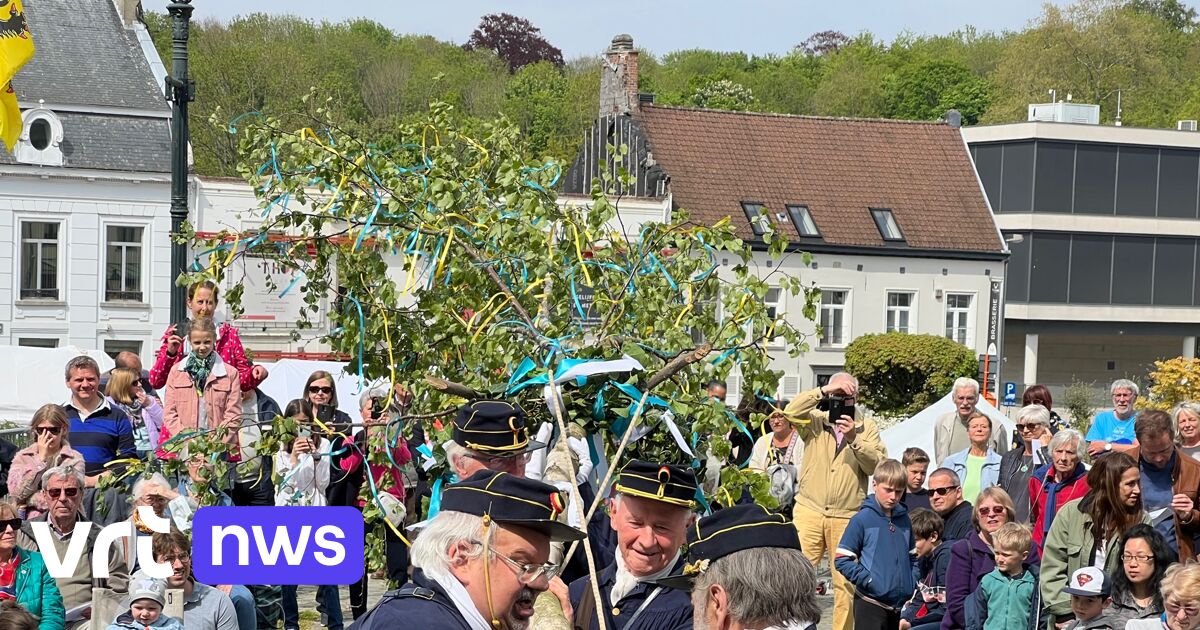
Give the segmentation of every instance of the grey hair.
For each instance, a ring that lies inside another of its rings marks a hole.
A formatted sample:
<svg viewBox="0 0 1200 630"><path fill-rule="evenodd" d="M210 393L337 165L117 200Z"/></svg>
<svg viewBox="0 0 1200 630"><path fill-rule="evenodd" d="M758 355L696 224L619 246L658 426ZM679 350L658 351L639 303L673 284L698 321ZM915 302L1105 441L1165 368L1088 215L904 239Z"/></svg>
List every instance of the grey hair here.
<svg viewBox="0 0 1200 630"><path fill-rule="evenodd" d="M1040 404L1033 404L1024 406L1020 409L1017 415L1018 420L1025 420L1048 426L1050 422L1050 411L1044 406Z"/></svg>
<svg viewBox="0 0 1200 630"><path fill-rule="evenodd" d="M84 489L86 480L84 474L78 470L75 466L67 464L48 468L42 475L42 488L48 487L50 480L58 478L68 478L73 479L80 490Z"/></svg>
<svg viewBox="0 0 1200 630"><path fill-rule="evenodd" d="M830 376L829 382L840 381L848 381L852 383L856 386L859 384L857 378L847 372L838 372Z"/></svg>
<svg viewBox="0 0 1200 630"><path fill-rule="evenodd" d="M941 467L936 469L927 476L931 479L935 476L947 476L955 486L960 485L961 481L957 473L952 468Z"/></svg>
<svg viewBox="0 0 1200 630"><path fill-rule="evenodd" d="M140 477L134 483L130 492L129 502L132 503L141 498L144 489L147 484L153 483L170 489L171 485L163 475L159 473L154 473L147 477Z"/></svg>
<svg viewBox="0 0 1200 630"><path fill-rule="evenodd" d="M411 549L412 565L427 572L442 573L450 573L450 550L463 543L469 543L472 550L464 555L468 558L474 558L482 555L484 530L482 517L466 513L453 511L441 511L424 527L413 542Z"/></svg>
<svg viewBox="0 0 1200 630"><path fill-rule="evenodd" d="M1139 396L1139 388L1133 381L1126 379L1119 379L1112 382L1110 389L1110 394L1114 394L1119 389L1126 389L1132 392L1133 396L1135 397Z"/></svg>
<svg viewBox="0 0 1200 630"><path fill-rule="evenodd" d="M468 449L452 440L448 440L443 444L443 448L447 461L452 468L456 468L457 461L468 454Z"/></svg>
<svg viewBox="0 0 1200 630"><path fill-rule="evenodd" d="M380 398L387 399L388 395L388 391L381 388L370 388L358 397L358 408L360 411L375 398Z"/></svg>
<svg viewBox="0 0 1200 630"><path fill-rule="evenodd" d="M65 380L70 380L72 370L90 370L99 377L100 370L97 362L89 356L85 355L78 355L67 362L65 369Z"/></svg>
<svg viewBox="0 0 1200 630"><path fill-rule="evenodd" d="M813 567L800 550L763 547L742 550L714 560L696 580L692 592L693 611L703 611L707 604L710 587L719 583L728 594L728 603L731 616L742 625L751 627L782 626L790 622L810 622L818 625L821 613L816 601L816 579ZM696 612L696 618L702 618L702 613Z"/></svg>
<svg viewBox="0 0 1200 630"><path fill-rule="evenodd" d="M1076 455L1082 460L1084 452L1084 437L1078 430L1067 428L1059 431L1052 437L1049 443L1049 449L1051 453L1058 449L1068 445L1074 443Z"/></svg>
<svg viewBox="0 0 1200 630"><path fill-rule="evenodd" d="M959 377L953 382L952 392L956 393L958 391L962 389L971 389L976 397L979 396L981 387L978 381L969 377Z"/></svg>
<svg viewBox="0 0 1200 630"><path fill-rule="evenodd" d="M1200 419L1200 403L1190 401L1186 401L1178 404L1172 411L1172 419L1176 435L1178 435L1179 428L1178 425L1179 416L1184 412L1190 413L1198 419Z"/></svg>

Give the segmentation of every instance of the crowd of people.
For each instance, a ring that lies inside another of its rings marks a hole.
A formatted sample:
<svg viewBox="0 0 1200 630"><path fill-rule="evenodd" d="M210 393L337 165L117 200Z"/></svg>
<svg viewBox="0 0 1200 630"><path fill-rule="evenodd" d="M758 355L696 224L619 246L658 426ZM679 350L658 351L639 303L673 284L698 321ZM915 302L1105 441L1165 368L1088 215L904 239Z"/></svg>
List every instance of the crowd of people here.
<svg viewBox="0 0 1200 630"><path fill-rule="evenodd" d="M386 559L377 576L402 586L371 602L367 572L348 588L351 621L344 618L339 586L318 586L314 602L328 630L393 628L413 619L434 628L632 630L703 628L812 629L819 621L817 567L826 562L832 572L833 629L1190 628L1200 627L1200 564L1194 563L1200 532L1200 405L1183 404L1173 413L1136 410L1137 386L1123 379L1112 384L1113 409L1096 415L1083 435L1054 414L1050 391L1039 384L1026 389L1013 433L979 409L979 384L965 377L953 385L954 410L935 422L932 454L915 447L889 454L872 419L857 405L858 385L852 374L836 373L825 385L771 405L757 442L742 434L730 465L742 464L769 476L778 507L762 508L745 497L731 506L704 505L703 471L668 462L622 461L593 519L579 518L597 496L587 472L593 461L583 436L565 435L547 445L550 432L529 426L524 409L504 400L471 400L450 420L446 478L435 483L413 457L432 446L419 422L401 440L387 427L411 402L403 387L367 390L358 401L359 419L339 411L335 376L317 370L282 408L258 387L270 374L249 360L232 325L214 323L218 288L206 282L190 288L187 330L169 328L148 372L137 355L122 353L108 374L85 355L65 365L66 401L41 407L31 418L29 447L0 443L0 462L7 496L0 500L0 628L180 628L207 630L299 629L297 586L201 584L192 575L188 533L199 505L365 507L368 500L399 507L371 543ZM279 416L295 420L296 432L276 453L257 452L264 426ZM50 578L43 552L61 557L84 536L83 556L68 577ZM135 543L149 536L154 560L174 569L165 581L147 577ZM103 553L94 549L102 525L127 523L131 535ZM170 533L151 532L136 509L144 507L171 522ZM166 476L154 465L136 475L122 475L134 462L181 460ZM188 452L190 438L215 435L215 453ZM723 402L723 382L706 386L712 399ZM53 535L40 540L32 525L44 521ZM93 566L108 566L107 576L93 575Z"/></svg>

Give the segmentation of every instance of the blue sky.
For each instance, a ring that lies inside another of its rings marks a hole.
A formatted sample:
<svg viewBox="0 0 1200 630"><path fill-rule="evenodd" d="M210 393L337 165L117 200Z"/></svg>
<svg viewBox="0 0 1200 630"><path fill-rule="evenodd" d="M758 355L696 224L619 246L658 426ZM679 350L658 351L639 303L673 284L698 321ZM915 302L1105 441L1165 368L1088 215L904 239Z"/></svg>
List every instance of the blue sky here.
<svg viewBox="0 0 1200 630"><path fill-rule="evenodd" d="M825 2L766 0L643 0L639 2L581 2L577 0L524 0L505 2L473 0L410 1L395 0L195 0L195 18L214 17L224 19L252 12L298 15L309 19L338 21L355 17L369 17L400 33L420 33L459 43L465 42L483 14L505 11L531 20L567 58L601 53L615 33L631 33L637 45L658 54L692 47L759 54L784 53L816 31L839 30L851 36L865 30L889 42L899 33L944 34L968 24L984 30L1018 30L1041 14L1042 0L1008 0L984 2L977 0L859 0ZM1067 4L1062 0L1053 0L1053 4Z"/></svg>

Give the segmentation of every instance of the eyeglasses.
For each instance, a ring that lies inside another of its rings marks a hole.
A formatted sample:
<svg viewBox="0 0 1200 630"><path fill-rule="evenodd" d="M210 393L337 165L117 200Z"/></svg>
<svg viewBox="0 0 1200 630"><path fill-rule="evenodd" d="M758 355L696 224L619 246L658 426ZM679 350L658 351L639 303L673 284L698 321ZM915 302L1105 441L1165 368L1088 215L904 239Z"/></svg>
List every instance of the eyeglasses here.
<svg viewBox="0 0 1200 630"><path fill-rule="evenodd" d="M62 495L69 498L77 496L79 492L79 488L75 487L66 487L64 488L52 488L45 491L50 498L57 499Z"/></svg>
<svg viewBox="0 0 1200 630"><path fill-rule="evenodd" d="M1153 556L1143 555L1138 555L1122 554L1120 557L1122 561L1129 563L1134 563L1142 565L1147 565L1153 562L1154 558Z"/></svg>
<svg viewBox="0 0 1200 630"><path fill-rule="evenodd" d="M22 520L19 518L15 518L11 519L6 519L0 520L0 534L11 528L15 532L19 530L22 524Z"/></svg>
<svg viewBox="0 0 1200 630"><path fill-rule="evenodd" d="M552 580L557 575L560 570L560 566L554 563L540 564L522 564L514 560L492 548L488 550L495 556L505 561L516 573L519 582L523 584L528 585L533 583L544 577L548 580Z"/></svg>
<svg viewBox="0 0 1200 630"><path fill-rule="evenodd" d="M944 496L949 493L959 488L961 486L953 485L955 486L950 486L938 488L930 488L929 491L932 494L939 496Z"/></svg>
<svg viewBox="0 0 1200 630"><path fill-rule="evenodd" d="M1169 600L1165 604L1165 608L1169 615L1174 616L1178 615L1178 613L1183 612L1186 617L1194 617L1200 614L1200 606L1185 606L1177 601Z"/></svg>
<svg viewBox="0 0 1200 630"><path fill-rule="evenodd" d="M190 554L180 553L181 554L164 556L159 558L158 562L162 564L172 565L177 561L184 565L190 562Z"/></svg>
<svg viewBox="0 0 1200 630"><path fill-rule="evenodd" d="M998 515L1006 513L1006 509L1001 506L992 506L988 507L979 507L978 512L980 516Z"/></svg>
<svg viewBox="0 0 1200 630"><path fill-rule="evenodd" d="M311 394L331 394L333 391L333 387L319 386L309 386L307 391Z"/></svg>
<svg viewBox="0 0 1200 630"><path fill-rule="evenodd" d="M502 469L508 469L514 467L519 464L524 464L529 462L532 454L528 452L509 457L501 456L492 456L475 453L468 453L467 456L482 463L488 468L493 470Z"/></svg>
<svg viewBox="0 0 1200 630"><path fill-rule="evenodd" d="M1025 424L1019 423L1014 426L1020 432L1029 431L1033 431L1045 425L1038 423L1029 423Z"/></svg>

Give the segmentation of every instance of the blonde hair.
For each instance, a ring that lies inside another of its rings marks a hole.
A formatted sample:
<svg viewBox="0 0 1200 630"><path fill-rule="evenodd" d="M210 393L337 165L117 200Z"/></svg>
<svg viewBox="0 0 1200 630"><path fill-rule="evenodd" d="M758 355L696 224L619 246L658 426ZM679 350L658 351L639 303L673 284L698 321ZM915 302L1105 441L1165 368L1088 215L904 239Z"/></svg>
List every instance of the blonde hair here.
<svg viewBox="0 0 1200 630"><path fill-rule="evenodd" d="M105 394L120 403L128 405L133 403L132 386L140 381L141 376L139 372L129 368L116 368L110 372L110 376L105 390Z"/></svg>
<svg viewBox="0 0 1200 630"><path fill-rule="evenodd" d="M1188 564L1174 564L1168 568L1161 583L1161 589L1164 601L1169 600L1184 603L1200 603L1200 564L1192 563Z"/></svg>
<svg viewBox="0 0 1200 630"><path fill-rule="evenodd" d="M60 428L60 441L65 444L70 427L69 419L65 411L60 405L51 403L44 405L35 411L30 422L30 434L36 441L36 427L43 422L48 422Z"/></svg>
<svg viewBox="0 0 1200 630"><path fill-rule="evenodd" d="M899 461L892 459L888 459L879 463L874 471L873 480L876 485L886 484L895 487L901 488L906 487L907 481L907 474L905 468Z"/></svg>
<svg viewBox="0 0 1200 630"><path fill-rule="evenodd" d="M1032 546L1032 534L1030 528L1022 524L1009 522L1003 525L991 535L994 550L1023 553L1029 552Z"/></svg>
<svg viewBox="0 0 1200 630"><path fill-rule="evenodd" d="M972 515L973 524L976 530L980 530L980 525L978 509L981 504L986 500L991 500L1001 505L1005 510L1007 518L1005 523L1011 523L1015 521L1015 506L1010 496L1004 489L999 486L991 486L981 490L974 504Z"/></svg>
<svg viewBox="0 0 1200 630"><path fill-rule="evenodd" d="M0 500L0 518L19 518L19 507L11 499L6 497L6 498Z"/></svg>

